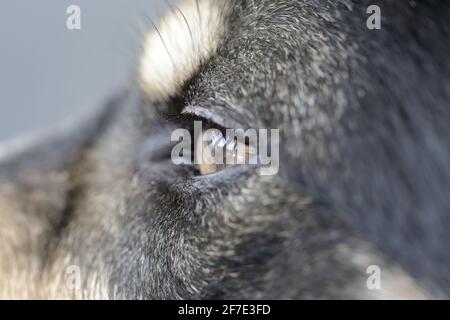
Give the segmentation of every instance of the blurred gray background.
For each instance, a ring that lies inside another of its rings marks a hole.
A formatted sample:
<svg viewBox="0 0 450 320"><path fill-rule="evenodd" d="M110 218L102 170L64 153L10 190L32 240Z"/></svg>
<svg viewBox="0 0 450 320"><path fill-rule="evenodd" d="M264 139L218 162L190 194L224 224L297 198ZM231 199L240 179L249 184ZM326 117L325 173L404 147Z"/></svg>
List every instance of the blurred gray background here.
<svg viewBox="0 0 450 320"><path fill-rule="evenodd" d="M0 141L53 125L74 114L78 114L103 102L115 91L126 85L134 75L140 47L141 36L151 25L150 20L157 20L159 15L167 9L166 0L79 0L75 1L57 0L3 0L0 5ZM68 30L66 26L66 8L73 4L81 7L81 30Z"/></svg>

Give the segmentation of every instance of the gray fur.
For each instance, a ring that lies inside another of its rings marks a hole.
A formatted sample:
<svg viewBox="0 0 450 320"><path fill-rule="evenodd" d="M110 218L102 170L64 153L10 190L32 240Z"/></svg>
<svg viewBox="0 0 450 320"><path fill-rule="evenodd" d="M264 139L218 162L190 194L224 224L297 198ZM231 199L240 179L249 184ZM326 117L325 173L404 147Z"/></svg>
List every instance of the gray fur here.
<svg viewBox="0 0 450 320"><path fill-rule="evenodd" d="M89 288L95 273L110 297L127 298L353 298L370 297L371 292L365 291L366 267L351 260L349 253L364 252L387 273L399 267L434 297L450 297L449 202L450 184L450 91L448 55L450 24L450 4L440 1L378 1L383 17L381 31L369 31L366 27L368 1L231 0L226 19L226 31L216 54L185 85L184 90L170 101L151 102L135 87L115 103L120 105L97 130L85 132L85 144L71 138L22 155L26 159L63 160L67 150L76 150L76 156L49 167L34 166L29 160L15 169L21 172L36 172L42 177L33 187L47 186L46 173L54 171L68 173L64 209L42 218L47 234L33 259L40 259L42 274L62 273L67 265L74 264L81 266L84 288ZM275 177L261 177L251 170L233 168L208 177L192 176L161 158L155 148L165 139L169 140L173 126L159 114L180 112L185 106L194 106L224 120L241 121L242 127L281 128L281 173ZM9 168L3 179L5 185L13 181L21 188L21 174L12 174ZM17 201L28 202L28 194L21 194ZM42 213L27 209L24 214L37 215ZM42 153L47 147L55 151Z"/></svg>

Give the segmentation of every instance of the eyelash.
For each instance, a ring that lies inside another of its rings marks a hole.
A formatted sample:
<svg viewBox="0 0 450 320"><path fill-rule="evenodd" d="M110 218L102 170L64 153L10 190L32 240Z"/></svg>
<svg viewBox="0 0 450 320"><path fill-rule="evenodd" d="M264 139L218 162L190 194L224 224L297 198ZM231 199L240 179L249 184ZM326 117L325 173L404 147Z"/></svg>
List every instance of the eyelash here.
<svg viewBox="0 0 450 320"><path fill-rule="evenodd" d="M225 132L225 129L221 126L217 124L206 118L197 115L192 113L180 113L176 114L163 114L162 117L171 127L178 128L182 128L187 130L193 133L194 127L194 121L201 121L204 128L208 129L212 128L222 130L220 131Z"/></svg>

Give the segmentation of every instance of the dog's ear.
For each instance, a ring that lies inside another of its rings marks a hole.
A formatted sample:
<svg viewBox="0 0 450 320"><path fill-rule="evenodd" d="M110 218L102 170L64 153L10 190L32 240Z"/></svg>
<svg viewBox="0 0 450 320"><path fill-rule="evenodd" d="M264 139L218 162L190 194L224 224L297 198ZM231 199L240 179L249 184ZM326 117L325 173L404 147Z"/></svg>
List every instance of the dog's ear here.
<svg viewBox="0 0 450 320"><path fill-rule="evenodd" d="M98 134L105 126L114 113L117 103L121 99L114 99L114 102L108 104L104 107L67 121L58 126L30 136L13 140L0 145L0 215L2 223L0 228L5 229L11 228L4 222L13 219L19 219L22 213L27 220L40 219L34 223L40 224L45 220L50 220L56 223L59 219L64 206L66 196L71 187L73 172L74 168L83 156L84 152L95 141ZM30 223L24 223L22 229L28 229Z"/></svg>
<svg viewBox="0 0 450 320"><path fill-rule="evenodd" d="M87 110L83 114L69 118L56 126L40 132L4 142L0 142L0 182L9 181L17 181L27 173L34 172L38 172L43 173L68 170L68 168L79 160L84 150L95 141L98 133L103 130L115 113L115 111L125 98L126 94L120 94L112 99L103 106Z"/></svg>
<svg viewBox="0 0 450 320"><path fill-rule="evenodd" d="M42 133L0 144L0 242L2 246L0 252L0 297L35 298L40 298L39 290L34 288L46 255L47 248L51 238L56 233L64 218L64 213L69 204L70 193L73 188L73 179L76 175L76 166L82 157L85 151L95 140L98 134L106 125L114 114L114 110L120 103L120 99L114 99L114 102L74 120L64 122L58 127L49 129Z"/></svg>

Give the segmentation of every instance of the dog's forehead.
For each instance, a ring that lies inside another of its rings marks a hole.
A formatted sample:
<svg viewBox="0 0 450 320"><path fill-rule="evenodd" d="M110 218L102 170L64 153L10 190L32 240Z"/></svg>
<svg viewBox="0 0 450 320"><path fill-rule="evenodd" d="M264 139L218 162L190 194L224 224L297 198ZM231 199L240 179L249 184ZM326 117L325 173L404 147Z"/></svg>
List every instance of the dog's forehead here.
<svg viewBox="0 0 450 320"><path fill-rule="evenodd" d="M278 92L274 82L282 81L279 87L283 89L287 79L296 82L291 76L296 74L292 67L298 64L299 49L302 41L306 36L298 33L312 34L320 29L320 25L304 27L311 9L296 1L285 0L279 1L238 1L184 0L178 2L177 6L170 7L160 22L153 27L146 37L139 72L140 87L151 101L166 101L178 96L200 95L205 99L221 104L249 109L246 99L263 98L268 104L276 98L288 99ZM328 19L332 19L325 7L320 13ZM269 93L273 99L267 100ZM250 103L258 105L258 100ZM272 88L272 92L268 92L268 87ZM189 84L193 84L188 92ZM266 92L261 96L261 90Z"/></svg>

